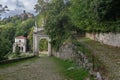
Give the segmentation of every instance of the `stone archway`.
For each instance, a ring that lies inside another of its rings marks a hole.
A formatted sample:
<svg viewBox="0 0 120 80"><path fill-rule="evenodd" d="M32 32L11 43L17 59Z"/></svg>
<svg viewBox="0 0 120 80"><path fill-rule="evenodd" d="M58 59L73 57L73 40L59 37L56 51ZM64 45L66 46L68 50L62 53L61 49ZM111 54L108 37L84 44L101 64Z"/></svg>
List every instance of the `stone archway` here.
<svg viewBox="0 0 120 80"><path fill-rule="evenodd" d="M46 39L48 42L48 55L51 56L52 55L51 52L51 42L50 44L51 40L48 35L45 34L43 26L42 28L37 28L35 25L34 29L33 34L33 51L34 55L39 56L39 43L41 39Z"/></svg>

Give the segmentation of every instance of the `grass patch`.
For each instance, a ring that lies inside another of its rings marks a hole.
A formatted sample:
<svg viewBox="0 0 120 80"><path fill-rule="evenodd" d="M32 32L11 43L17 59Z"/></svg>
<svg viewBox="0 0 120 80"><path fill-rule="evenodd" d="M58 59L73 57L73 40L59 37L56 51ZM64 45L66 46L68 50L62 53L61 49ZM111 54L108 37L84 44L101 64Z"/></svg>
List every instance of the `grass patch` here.
<svg viewBox="0 0 120 80"><path fill-rule="evenodd" d="M55 61L55 63L57 63L58 66L58 68L62 74L65 75L66 78L67 78L67 80L83 80L90 75L88 74L88 71L86 71L85 69L76 67L74 62L71 62L71 61L64 61L65 60L59 59L59 58L56 58L55 57L53 59ZM69 69L69 68L73 68L73 69ZM69 70L68 69L69 69Z"/></svg>
<svg viewBox="0 0 120 80"><path fill-rule="evenodd" d="M13 66L16 66L23 63L28 62L33 62L37 60L38 58L39 57L35 57L28 59L24 60L26 59L15 62L4 64L0 64L0 68L5 68Z"/></svg>
<svg viewBox="0 0 120 80"><path fill-rule="evenodd" d="M76 48L76 51L80 51L85 54L87 57L88 58L89 62L92 62L94 66L93 66L93 68L99 68L99 67L103 67L105 65L99 60L98 56L96 56L96 51L98 52L98 51L103 51L100 48L97 48L98 45L100 47L100 46L103 46L98 42L97 41L91 42L91 40L87 38L82 38L82 39L80 39L80 41L76 41L76 43L77 45L75 45L77 48ZM89 43L88 42L90 42L91 46L88 45ZM92 47L96 45L96 47L95 48ZM95 48L98 49L95 51ZM79 44L79 45L78 44Z"/></svg>

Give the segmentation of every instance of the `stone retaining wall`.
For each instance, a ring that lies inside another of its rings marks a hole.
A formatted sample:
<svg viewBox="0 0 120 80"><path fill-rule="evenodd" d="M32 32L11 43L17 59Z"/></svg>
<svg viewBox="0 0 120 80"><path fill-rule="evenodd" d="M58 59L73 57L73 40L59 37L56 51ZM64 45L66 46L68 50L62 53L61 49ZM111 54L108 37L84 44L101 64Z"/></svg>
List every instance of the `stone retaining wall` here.
<svg viewBox="0 0 120 80"><path fill-rule="evenodd" d="M23 60L25 60L30 59L35 57L34 54L33 56L25 57L12 59L8 60L10 59L6 60L0 61L0 64L6 64L16 62Z"/></svg>
<svg viewBox="0 0 120 80"><path fill-rule="evenodd" d="M89 61L86 55L84 54L80 51L77 52L78 53L77 55L75 50L74 51L75 46L74 45L70 43L67 43L62 46L61 47L59 50L60 51L56 51L52 50L52 55L59 58L66 60L72 60L76 62L77 63L76 68L77 66L82 67L89 71L90 75L93 75L96 80L102 80L102 77L100 72L94 72L93 69L93 63L89 62Z"/></svg>
<svg viewBox="0 0 120 80"><path fill-rule="evenodd" d="M59 51L52 50L52 55L65 60L72 60L74 58L75 54L74 50L73 49L73 44L69 43L64 43L66 44L62 45L60 49L59 50Z"/></svg>
<svg viewBox="0 0 120 80"><path fill-rule="evenodd" d="M98 42L109 45L116 47L120 47L120 33L113 33L109 32L111 33L86 33L86 37L96 41L100 41Z"/></svg>

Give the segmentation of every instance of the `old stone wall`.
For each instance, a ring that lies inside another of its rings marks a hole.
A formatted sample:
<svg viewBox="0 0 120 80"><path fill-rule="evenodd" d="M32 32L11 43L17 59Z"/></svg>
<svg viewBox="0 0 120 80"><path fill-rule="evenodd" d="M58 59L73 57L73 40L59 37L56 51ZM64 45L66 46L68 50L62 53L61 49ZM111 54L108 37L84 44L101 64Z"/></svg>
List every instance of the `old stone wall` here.
<svg viewBox="0 0 120 80"><path fill-rule="evenodd" d="M66 44L63 44L59 50L59 51L52 50L52 55L65 60L71 60L75 57L75 53L73 49L73 44L69 43L64 43Z"/></svg>
<svg viewBox="0 0 120 80"><path fill-rule="evenodd" d="M98 42L109 45L116 47L120 47L120 33L113 33L109 32L111 33L86 33L86 37L96 41L100 41Z"/></svg>
<svg viewBox="0 0 120 80"><path fill-rule="evenodd" d="M102 80L102 77L100 72L94 72L93 69L93 63L91 62L89 62L89 60L87 56L80 51L78 49L77 54L75 50L76 46L75 46L71 43L66 43L62 46L61 47L59 50L60 51L56 51L52 50L52 55L56 57L60 58L64 60L71 60L75 61L77 65L75 66L77 67L74 66L76 69L78 66L83 68L89 71L90 75L93 75L96 79L97 80Z"/></svg>

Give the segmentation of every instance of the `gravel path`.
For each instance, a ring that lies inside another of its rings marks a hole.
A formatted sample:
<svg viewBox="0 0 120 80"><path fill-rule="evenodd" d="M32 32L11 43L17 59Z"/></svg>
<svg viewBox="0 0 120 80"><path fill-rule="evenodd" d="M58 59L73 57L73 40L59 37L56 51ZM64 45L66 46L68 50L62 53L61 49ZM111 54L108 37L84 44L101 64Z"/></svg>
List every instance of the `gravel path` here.
<svg viewBox="0 0 120 80"><path fill-rule="evenodd" d="M33 61L27 61L15 66L11 66L6 68L0 68L0 80L66 80L62 77L64 76L60 74L57 68L57 66L54 62L50 57L40 57L40 58L32 62Z"/></svg>

